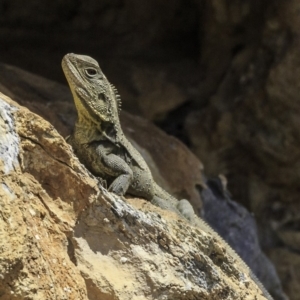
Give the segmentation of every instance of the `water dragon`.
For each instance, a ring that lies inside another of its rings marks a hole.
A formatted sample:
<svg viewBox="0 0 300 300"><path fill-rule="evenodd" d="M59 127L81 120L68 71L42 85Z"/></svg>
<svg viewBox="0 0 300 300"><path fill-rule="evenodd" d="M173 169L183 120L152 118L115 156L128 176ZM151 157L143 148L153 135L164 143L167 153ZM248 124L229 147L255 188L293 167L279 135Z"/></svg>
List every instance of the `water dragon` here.
<svg viewBox="0 0 300 300"><path fill-rule="evenodd" d="M151 172L144 159L125 136L122 130L119 117L121 106L121 100L116 88L107 79L100 68L96 60L88 56L72 54L66 54L62 61L62 67L72 93L78 116L73 132L67 140L82 163L95 175L106 180L109 185L109 191L121 196L127 193L143 198L162 208L174 211L187 219L194 225L222 240L222 244L235 260L243 272L247 272L260 289L263 297L269 300L273 299L248 267L229 245L207 224L201 219L196 216L190 203L186 199L178 200L162 189L153 179Z"/></svg>

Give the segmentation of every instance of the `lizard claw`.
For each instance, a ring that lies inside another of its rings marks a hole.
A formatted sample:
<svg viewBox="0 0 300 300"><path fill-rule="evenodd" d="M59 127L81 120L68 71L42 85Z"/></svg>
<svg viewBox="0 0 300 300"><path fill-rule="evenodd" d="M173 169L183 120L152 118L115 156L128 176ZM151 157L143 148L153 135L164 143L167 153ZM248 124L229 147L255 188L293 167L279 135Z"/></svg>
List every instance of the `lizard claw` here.
<svg viewBox="0 0 300 300"><path fill-rule="evenodd" d="M104 179L100 177L97 177L99 186L101 186L106 189L107 189L107 181Z"/></svg>

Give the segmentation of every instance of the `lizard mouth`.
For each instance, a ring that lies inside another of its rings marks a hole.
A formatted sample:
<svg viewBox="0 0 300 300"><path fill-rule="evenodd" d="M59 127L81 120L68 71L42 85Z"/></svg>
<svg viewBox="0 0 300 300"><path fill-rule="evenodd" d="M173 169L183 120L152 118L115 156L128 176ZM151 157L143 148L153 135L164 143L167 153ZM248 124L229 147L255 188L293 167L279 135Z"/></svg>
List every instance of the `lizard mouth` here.
<svg viewBox="0 0 300 300"><path fill-rule="evenodd" d="M82 80L80 75L76 67L76 62L75 55L73 54L67 54L63 57L62 62L62 68L66 78L71 88L71 89L75 87L83 87Z"/></svg>
<svg viewBox="0 0 300 300"><path fill-rule="evenodd" d="M75 54L66 54L62 60L62 68L68 83L74 99L75 105L79 104L83 108L79 110L85 115L92 119L96 123L98 123L94 120L98 120L97 113L92 109L87 100L87 98L92 98L89 93L84 83L84 81L79 71L78 72L77 58ZM86 114L83 112L87 112Z"/></svg>

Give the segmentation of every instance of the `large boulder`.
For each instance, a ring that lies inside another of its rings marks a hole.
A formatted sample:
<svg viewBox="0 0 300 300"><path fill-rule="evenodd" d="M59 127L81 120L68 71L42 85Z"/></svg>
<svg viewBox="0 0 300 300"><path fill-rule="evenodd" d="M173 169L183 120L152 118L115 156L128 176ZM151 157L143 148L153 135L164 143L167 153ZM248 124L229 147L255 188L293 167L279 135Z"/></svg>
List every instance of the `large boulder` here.
<svg viewBox="0 0 300 300"><path fill-rule="evenodd" d="M258 241L255 221L251 215L240 205L230 200L223 201L222 193L217 193L215 187L210 184L210 179L206 182L202 174L202 165L192 153L178 140L164 133L151 123L139 117L133 116L123 111L121 115L121 122L127 136L144 157L148 164L156 181L167 190L179 198L189 199L198 214L204 217L211 225L237 252L248 264L253 271L276 299L285 299L276 273L272 265L262 252ZM70 134L76 118L76 113L69 89L59 84L8 65L0 65L1 82L0 89L52 123L63 136Z"/></svg>
<svg viewBox="0 0 300 300"><path fill-rule="evenodd" d="M162 210L141 199L125 200L107 192L76 158L70 147L58 133L52 125L27 109L20 106L4 95L0 93L0 129L0 160L1 164L0 209L1 236L0 247L0 299L107 299L214 299L218 298L239 299L265 299L249 273L231 256L222 239L189 224L174 213Z"/></svg>

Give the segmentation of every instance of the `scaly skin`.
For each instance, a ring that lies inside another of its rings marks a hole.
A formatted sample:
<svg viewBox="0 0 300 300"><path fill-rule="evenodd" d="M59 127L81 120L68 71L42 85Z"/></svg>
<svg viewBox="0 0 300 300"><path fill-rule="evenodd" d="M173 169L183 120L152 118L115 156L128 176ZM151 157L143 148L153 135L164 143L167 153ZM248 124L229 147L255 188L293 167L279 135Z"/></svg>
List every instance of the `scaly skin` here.
<svg viewBox="0 0 300 300"><path fill-rule="evenodd" d="M262 292L262 296L269 300L272 298L248 267L227 243L207 224L196 216L190 203L186 200L179 201L169 194L156 184L146 163L140 154L127 139L123 133L119 120L120 104L120 98L114 86L109 83L96 61L90 57L72 54L66 54L62 61L62 67L70 87L78 114L78 118L73 133L68 139L79 159L93 174L105 179L109 184L109 190L118 195L123 195L128 192L133 195L144 198L165 209L174 211L188 219L194 225L211 234L217 239L221 239L225 249L230 253L240 267L241 271L249 274L252 279L256 282Z"/></svg>

